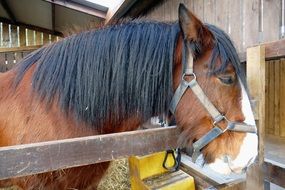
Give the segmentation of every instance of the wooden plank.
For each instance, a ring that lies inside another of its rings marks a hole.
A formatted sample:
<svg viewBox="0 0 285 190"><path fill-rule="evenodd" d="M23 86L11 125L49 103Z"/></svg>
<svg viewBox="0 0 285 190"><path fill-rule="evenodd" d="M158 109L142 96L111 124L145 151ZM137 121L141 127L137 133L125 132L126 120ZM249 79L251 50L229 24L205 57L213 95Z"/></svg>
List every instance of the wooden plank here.
<svg viewBox="0 0 285 190"><path fill-rule="evenodd" d="M245 179L245 175L234 175L230 176L222 175L217 173L212 170L210 170L208 166L201 166L194 163L192 161L191 157L185 154L182 154L181 161L181 166L186 173L188 173L192 176L197 176L201 178L207 183L212 185L216 187L217 186L224 184L233 183L231 182L238 181L242 181Z"/></svg>
<svg viewBox="0 0 285 190"><path fill-rule="evenodd" d="M33 30L27 29L27 46L31 46L35 45L35 41L34 34L35 31Z"/></svg>
<svg viewBox="0 0 285 190"><path fill-rule="evenodd" d="M278 40L280 35L281 19L281 1L279 0L272 0L268 1L263 1L263 42L267 42L274 41Z"/></svg>
<svg viewBox="0 0 285 190"><path fill-rule="evenodd" d="M11 25L11 47L18 47L19 46L18 39L18 35L17 26L13 25Z"/></svg>
<svg viewBox="0 0 285 190"><path fill-rule="evenodd" d="M49 34L45 33L43 33L43 44L45 44L50 43L49 38Z"/></svg>
<svg viewBox="0 0 285 190"><path fill-rule="evenodd" d="M243 27L242 25L243 21L242 10L243 12L242 5L242 1L230 1L230 6L231 11L229 11L229 19L228 23L229 27L229 31L228 33L234 44L236 48L239 53L245 52L245 50L243 48L243 37L242 33Z"/></svg>
<svg viewBox="0 0 285 190"><path fill-rule="evenodd" d="M206 0L208 1L204 1L204 22L207 23L211 24L215 24L216 20L216 0Z"/></svg>
<svg viewBox="0 0 285 190"><path fill-rule="evenodd" d="M283 119L280 119L280 135L281 137L285 137L285 105L285 73L285 59L281 59L280 70L280 97L283 97L281 98L280 99L280 115L279 117Z"/></svg>
<svg viewBox="0 0 285 190"><path fill-rule="evenodd" d="M285 182L284 178L285 174L285 168L280 167L273 164L269 162L265 162L264 164L265 180L270 181L270 182L280 186L284 188L285 188Z"/></svg>
<svg viewBox="0 0 285 190"><path fill-rule="evenodd" d="M258 129L259 147L258 154L258 162L254 164L247 172L246 189L255 189L264 190L264 183L263 168L262 168L264 160L264 153L265 119L265 82L266 78L265 73L265 46L255 46L257 47L247 48L247 79L249 88L253 97L258 101L258 106L257 104L259 119L257 123Z"/></svg>
<svg viewBox="0 0 285 190"><path fill-rule="evenodd" d="M6 67L7 65L7 70L8 70L12 69L15 65L15 57L14 52L8 52L10 53L6 53L7 62Z"/></svg>
<svg viewBox="0 0 285 190"><path fill-rule="evenodd" d="M268 133L270 134L274 134L274 120L275 112L274 107L275 99L274 101L275 96L274 91L275 84L274 77L274 61L269 61L269 85L268 87L269 91L268 96L269 96L268 103L268 113L269 111L268 120L268 124L270 124L266 127L268 127Z"/></svg>
<svg viewBox="0 0 285 190"><path fill-rule="evenodd" d="M244 21L243 30L243 48L245 49L248 47L258 44L259 40L259 15L260 1L258 0L246 0L244 1L243 2L243 23Z"/></svg>
<svg viewBox="0 0 285 190"><path fill-rule="evenodd" d="M285 39L281 39L283 40L279 40L274 42L266 43L264 44L266 51L265 50L265 55L266 59L276 59L282 57L284 57L285 55Z"/></svg>
<svg viewBox="0 0 285 190"><path fill-rule="evenodd" d="M26 28L33 30L40 31L42 32L51 34L59 36L63 36L63 34L62 33L57 31L53 31L48 29L33 25L24 23L17 21L18 22L13 22L9 19L1 17L0 18L0 22L3 22L4 23L16 25L21 27Z"/></svg>
<svg viewBox="0 0 285 190"><path fill-rule="evenodd" d="M36 31L36 40L35 45L43 45L43 35L42 37L43 33L42 32Z"/></svg>
<svg viewBox="0 0 285 190"><path fill-rule="evenodd" d="M268 63L271 61L266 61L265 68L266 66L265 73L265 77L266 75L265 82L265 126L266 134L267 134L271 133L269 132L270 130L269 131L270 126L269 117L270 112L269 105L269 86L270 82L269 67L270 64Z"/></svg>
<svg viewBox="0 0 285 190"><path fill-rule="evenodd" d="M275 60L273 65L274 67L274 134L277 136L281 135L280 134L280 116L279 118L280 112L280 92L279 94L280 88L280 62L279 60Z"/></svg>
<svg viewBox="0 0 285 190"><path fill-rule="evenodd" d="M10 43L9 32L9 25L5 23L2 23L2 47L9 47Z"/></svg>
<svg viewBox="0 0 285 190"><path fill-rule="evenodd" d="M51 35L51 42L56 42L57 40L55 35Z"/></svg>
<svg viewBox="0 0 285 190"><path fill-rule="evenodd" d="M19 30L19 36L20 34L19 38L20 42L18 43L20 43L20 47L23 47L27 45L26 42L26 28L22 27L20 27Z"/></svg>
<svg viewBox="0 0 285 190"><path fill-rule="evenodd" d="M144 155L164 150L176 148L179 133L179 129L175 127L168 127L166 128L161 128L120 133L113 134L92 136L86 137L62 140L37 143L25 145L20 145L0 148L0 179L4 179L40 173L73 167L92 164L111 160L118 159L132 155Z"/></svg>
<svg viewBox="0 0 285 190"><path fill-rule="evenodd" d="M23 54L20 50L19 52L15 52L15 57L16 63L19 63L23 58Z"/></svg>
<svg viewBox="0 0 285 190"><path fill-rule="evenodd" d="M174 21L175 17L173 17L173 13L172 13L174 10L173 4L173 0L167 0L163 5L164 13L163 20L166 21ZM177 12L178 8L176 11L177 14L176 19L178 18L178 14Z"/></svg>
<svg viewBox="0 0 285 190"><path fill-rule="evenodd" d="M216 2L216 21L215 25L217 26L227 33L228 33L229 19L228 21L229 13L229 0L221 0L223 1Z"/></svg>
<svg viewBox="0 0 285 190"><path fill-rule="evenodd" d="M39 45L37 46L31 46L21 47L5 48L0 48L0 52L2 53L6 52L10 52L25 51L32 51L37 49L43 46Z"/></svg>

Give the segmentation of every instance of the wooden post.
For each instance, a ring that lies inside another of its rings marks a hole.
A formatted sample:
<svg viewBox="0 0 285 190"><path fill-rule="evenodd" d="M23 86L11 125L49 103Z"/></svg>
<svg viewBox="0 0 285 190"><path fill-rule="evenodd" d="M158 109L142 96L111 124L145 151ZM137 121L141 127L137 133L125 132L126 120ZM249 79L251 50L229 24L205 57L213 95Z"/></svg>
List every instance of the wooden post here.
<svg viewBox="0 0 285 190"><path fill-rule="evenodd" d="M261 46L252 47L247 49L247 80L251 94L257 102L257 111L259 120L257 121L258 127L259 146L258 155L258 161L247 171L246 189L251 190L255 189L262 190L264 189L264 175L263 171L264 155L264 145L265 123L265 84L266 79L265 58L265 47L261 45Z"/></svg>

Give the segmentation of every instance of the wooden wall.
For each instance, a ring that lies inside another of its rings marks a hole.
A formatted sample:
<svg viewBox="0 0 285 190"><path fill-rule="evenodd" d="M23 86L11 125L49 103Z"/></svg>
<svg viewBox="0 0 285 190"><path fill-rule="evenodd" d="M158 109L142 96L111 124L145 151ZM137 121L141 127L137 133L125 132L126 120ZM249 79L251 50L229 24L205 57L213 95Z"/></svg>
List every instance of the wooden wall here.
<svg viewBox="0 0 285 190"><path fill-rule="evenodd" d="M4 72L10 69L25 56L32 51L40 47L45 44L51 43L60 39L60 37L45 33L21 27L0 22L0 72Z"/></svg>
<svg viewBox="0 0 285 190"><path fill-rule="evenodd" d="M265 98L266 106L265 104L266 110L266 117L265 122L266 134L268 134L281 137L285 137L285 97L285 60L283 57L282 59L269 61L266 62L266 82L265 86L266 94Z"/></svg>
<svg viewBox="0 0 285 190"><path fill-rule="evenodd" d="M150 11L146 16L147 18L164 21L173 21L178 19L178 7L179 3L183 3L199 17L203 21L218 26L228 33L234 42L239 53L245 52L247 47L264 42L274 41L279 39L285 34L281 32L281 26L284 25L284 18L282 23L282 16L281 0L164 0L162 4L155 9Z"/></svg>
<svg viewBox="0 0 285 190"><path fill-rule="evenodd" d="M29 29L22 27L17 26L4 23L0 22L0 48L21 47L27 46L42 45L48 43L50 43L59 39L59 38L60 37L49 34Z"/></svg>

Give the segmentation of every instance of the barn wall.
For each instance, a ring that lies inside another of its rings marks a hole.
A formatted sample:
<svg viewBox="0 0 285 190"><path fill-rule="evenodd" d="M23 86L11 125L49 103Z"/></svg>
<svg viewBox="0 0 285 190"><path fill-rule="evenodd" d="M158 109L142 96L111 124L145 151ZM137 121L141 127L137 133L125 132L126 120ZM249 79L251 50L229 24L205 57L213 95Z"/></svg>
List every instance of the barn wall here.
<svg viewBox="0 0 285 190"><path fill-rule="evenodd" d="M55 41L59 40L60 37L45 33L21 27L0 22L0 72L4 72L10 69L25 56L33 50L45 44Z"/></svg>
<svg viewBox="0 0 285 190"><path fill-rule="evenodd" d="M50 43L59 39L59 37L49 34L33 30L32 30L22 27L0 22L0 48L21 47L38 45L42 45L48 43Z"/></svg>
<svg viewBox="0 0 285 190"><path fill-rule="evenodd" d="M268 134L281 137L285 137L285 98L284 100L285 94L285 59L283 58L277 60L267 61L265 70L266 72L266 80L265 88L266 92L265 97L265 105L266 109L265 118L266 134Z"/></svg>
<svg viewBox="0 0 285 190"><path fill-rule="evenodd" d="M196 15L203 21L218 26L228 33L234 42L239 53L245 52L247 47L264 42L275 41L281 38L282 15L281 0L234 0L236 1L228 0L164 0L162 4L155 9L150 11L146 16L146 18L163 21L173 21L178 19L177 12L179 3L183 3ZM284 18L283 20L283 26L284 24Z"/></svg>

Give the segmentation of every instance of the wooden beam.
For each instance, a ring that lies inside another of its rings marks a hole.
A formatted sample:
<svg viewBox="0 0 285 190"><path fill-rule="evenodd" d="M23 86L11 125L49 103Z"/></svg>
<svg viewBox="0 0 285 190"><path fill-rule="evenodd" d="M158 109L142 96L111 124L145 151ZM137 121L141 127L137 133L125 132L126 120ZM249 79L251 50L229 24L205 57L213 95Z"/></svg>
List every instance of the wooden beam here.
<svg viewBox="0 0 285 190"><path fill-rule="evenodd" d="M7 24L11 24L23 27L29 29L44 32L42 33L46 33L58 36L63 37L63 33L40 27L33 25L20 22L14 22L11 20L6 18L0 17L0 22L7 23Z"/></svg>
<svg viewBox="0 0 285 190"><path fill-rule="evenodd" d="M263 44L265 47L265 57L267 60L270 59L276 59L281 57L285 57L285 39L281 39L283 40L280 40L273 42Z"/></svg>
<svg viewBox="0 0 285 190"><path fill-rule="evenodd" d="M16 52L19 51L21 52L26 51L33 51L43 46L41 45L37 45L33 46L28 46L18 47L4 48L0 48L0 53Z"/></svg>
<svg viewBox="0 0 285 190"><path fill-rule="evenodd" d="M15 177L35 174L68 168L108 161L123 158L132 155L143 155L165 150L176 148L179 133L179 129L175 127L169 127L165 128L161 128L120 133L85 137L54 141L45 142L30 144L5 147L0 148L0 180Z"/></svg>
<svg viewBox="0 0 285 190"><path fill-rule="evenodd" d="M0 0L2 6L8 15L9 17L12 21L12 22L16 23L17 21L16 17L15 16L10 8L10 7L7 2L6 0Z"/></svg>
<svg viewBox="0 0 285 190"><path fill-rule="evenodd" d="M121 18L125 13L126 12L130 9L137 0L121 0L121 3L120 3L115 7L111 10L111 9L108 10L106 16L105 20L105 24L108 24L115 20L117 20Z"/></svg>
<svg viewBox="0 0 285 190"><path fill-rule="evenodd" d="M259 118L258 123L257 121L258 127L258 140L259 145L258 150L258 160L256 164L255 162L251 168L247 172L246 189L255 189L264 190L264 177L263 168L264 158L265 124L265 82L266 78L265 69L265 46L260 46L252 47L247 49L247 78L248 84L251 94L256 101L257 99L258 105L256 105Z"/></svg>
<svg viewBox="0 0 285 190"><path fill-rule="evenodd" d="M106 15L106 12L105 12L88 7L71 1L55 0L44 0L50 3L65 7L80 12L90 15L105 19Z"/></svg>
<svg viewBox="0 0 285 190"><path fill-rule="evenodd" d="M285 183L284 179L285 173L285 168L283 168L272 163L268 162L264 162L264 166L265 180L280 186L284 188L285 188Z"/></svg>
<svg viewBox="0 0 285 190"><path fill-rule="evenodd" d="M185 154L182 154L181 162L181 166L185 172L190 174L192 176L198 177L202 179L207 183L205 184L210 184L215 187L219 187L224 188L223 184L236 184L237 182L239 183L244 181L245 177L245 175L241 175L236 177L232 177L221 175L213 171L206 167L202 167L192 162L192 158Z"/></svg>

